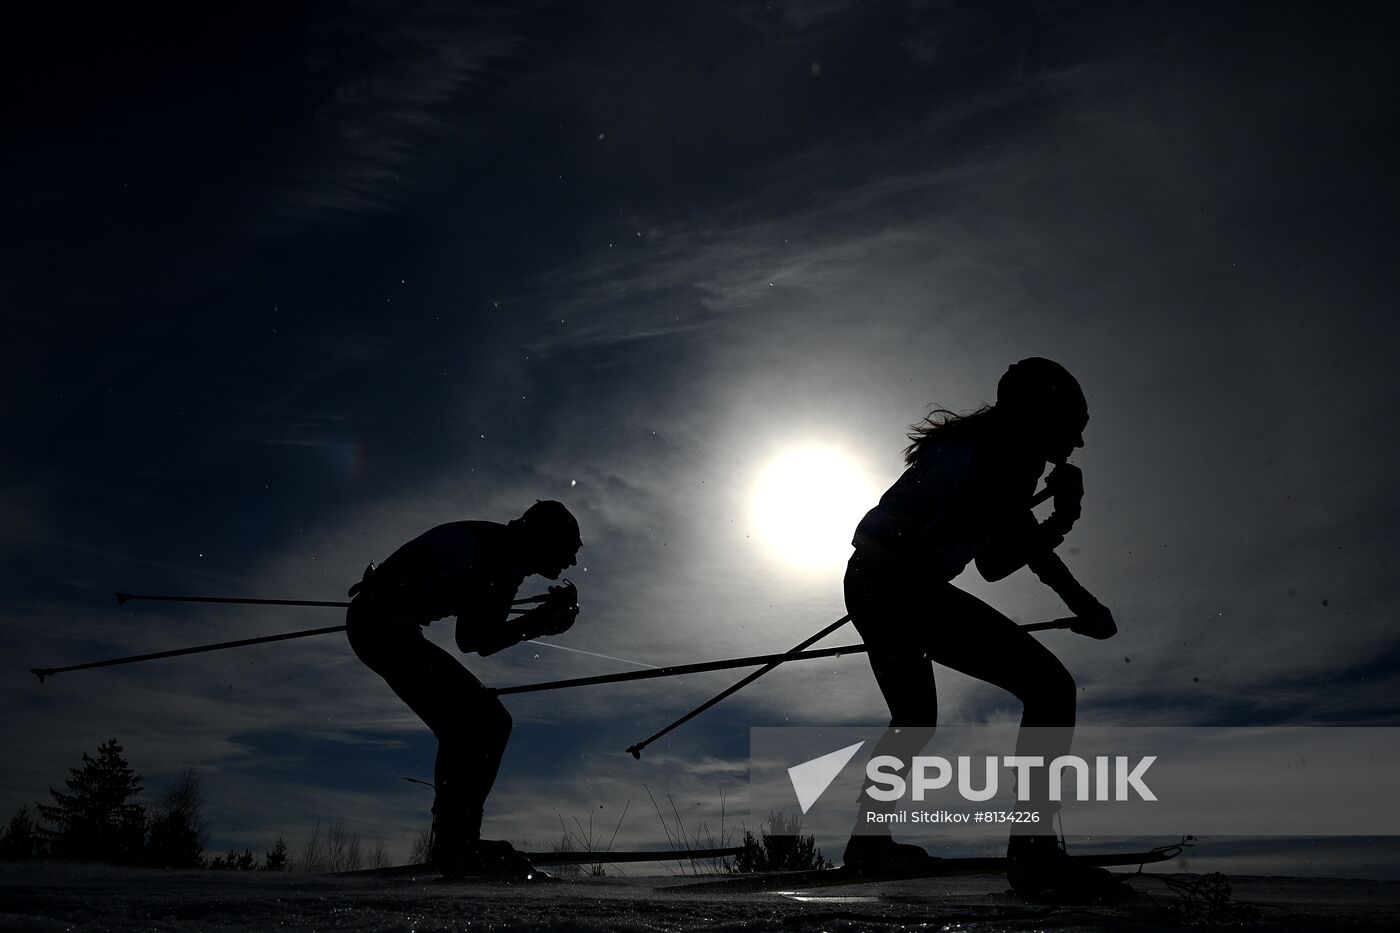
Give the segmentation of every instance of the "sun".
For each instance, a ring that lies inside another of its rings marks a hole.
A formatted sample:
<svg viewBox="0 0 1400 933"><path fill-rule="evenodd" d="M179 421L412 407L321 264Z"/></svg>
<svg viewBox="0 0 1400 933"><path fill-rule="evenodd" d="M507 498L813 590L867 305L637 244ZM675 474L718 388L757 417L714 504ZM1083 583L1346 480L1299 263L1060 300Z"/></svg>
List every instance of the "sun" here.
<svg viewBox="0 0 1400 933"><path fill-rule="evenodd" d="M878 499L869 477L853 459L832 446L808 445L784 450L762 466L751 490L749 513L755 538L773 558L793 569L814 572L838 569L851 554L850 540L857 522Z"/></svg>

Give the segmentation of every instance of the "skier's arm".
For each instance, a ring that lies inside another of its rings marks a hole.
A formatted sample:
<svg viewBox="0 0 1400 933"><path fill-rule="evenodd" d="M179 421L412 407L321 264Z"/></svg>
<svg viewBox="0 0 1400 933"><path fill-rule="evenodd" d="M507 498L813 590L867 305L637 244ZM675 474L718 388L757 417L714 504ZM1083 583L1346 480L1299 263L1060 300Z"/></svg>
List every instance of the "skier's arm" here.
<svg viewBox="0 0 1400 933"><path fill-rule="evenodd" d="M507 620L494 625L476 626L466 621L463 616L458 616L456 632L458 649L465 653L475 652L484 657L513 646L526 638L519 626L519 620Z"/></svg>
<svg viewBox="0 0 1400 933"><path fill-rule="evenodd" d="M1055 511L1044 521L1039 523L1029 509L1016 512L989 533L978 545L976 565L983 578L992 583L1003 579L1034 560L1039 555L1053 552L1064 539L1080 516L1083 491L1082 475L1078 468L1066 463L1057 465L1047 478L1047 486L1054 494Z"/></svg>
<svg viewBox="0 0 1400 933"><path fill-rule="evenodd" d="M474 651L485 657L519 643L545 635L560 634L570 628L578 611L576 590L572 584L549 587L549 597L545 602L513 619L507 618L510 602L506 600L505 609L493 624L473 623L459 614L457 628L457 642L459 649L465 653Z"/></svg>
<svg viewBox="0 0 1400 933"><path fill-rule="evenodd" d="M516 633L516 620L511 620L509 614L515 591L488 581L466 586L461 596L460 609L456 615L455 639L458 649L464 653L477 652L485 656L518 643L522 639Z"/></svg>
<svg viewBox="0 0 1400 933"><path fill-rule="evenodd" d="M1077 581L1062 560L1050 549L1030 558L1028 565L1040 580L1057 593L1078 620L1070 627L1073 632L1099 639L1106 639L1116 634L1117 628L1111 612Z"/></svg>

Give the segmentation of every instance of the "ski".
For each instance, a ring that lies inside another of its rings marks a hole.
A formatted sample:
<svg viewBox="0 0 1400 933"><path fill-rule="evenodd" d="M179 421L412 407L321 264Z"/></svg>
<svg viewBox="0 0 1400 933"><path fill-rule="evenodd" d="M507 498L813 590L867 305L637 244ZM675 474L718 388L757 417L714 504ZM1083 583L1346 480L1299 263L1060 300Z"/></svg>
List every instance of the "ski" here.
<svg viewBox="0 0 1400 933"><path fill-rule="evenodd" d="M742 847L724 847L720 848L666 850L643 850L603 852L528 852L523 854L534 864L553 865L568 864L599 864L662 861L687 861L730 858L742 851Z"/></svg>
<svg viewBox="0 0 1400 933"><path fill-rule="evenodd" d="M742 851L740 847L697 849L602 851L524 852L519 854L534 865L584 865L674 861L678 862L730 858ZM427 862L406 865L349 871L338 873L343 875L367 877L414 877L440 874ZM496 876L472 876L455 880L472 881L476 880L509 881L514 877L509 875L503 879ZM543 872L519 880L549 880L550 876Z"/></svg>
<svg viewBox="0 0 1400 933"><path fill-rule="evenodd" d="M429 863L413 863L413 864L337 872L334 876L341 877L387 879L428 880L470 884L474 883L500 885L545 883L558 880L553 876L539 869L445 876Z"/></svg>
<svg viewBox="0 0 1400 933"><path fill-rule="evenodd" d="M913 867L860 869L843 867L816 870L737 874L728 877L666 886L663 890L692 892L714 891L730 893L795 889L925 878L1004 874L1009 864L1004 856L976 858L930 858L927 864ZM1143 852L1070 855L1072 862L1088 867L1114 867L1137 866L1167 861L1177 856L1184 848L1179 845L1170 845Z"/></svg>

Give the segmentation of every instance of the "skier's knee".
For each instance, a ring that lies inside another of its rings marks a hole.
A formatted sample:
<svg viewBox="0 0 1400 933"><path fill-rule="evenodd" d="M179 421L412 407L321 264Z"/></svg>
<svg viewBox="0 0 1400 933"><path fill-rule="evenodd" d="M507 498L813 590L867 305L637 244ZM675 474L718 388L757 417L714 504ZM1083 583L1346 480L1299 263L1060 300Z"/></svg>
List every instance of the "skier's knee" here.
<svg viewBox="0 0 1400 933"><path fill-rule="evenodd" d="M1054 711L1053 715L1060 724L1073 724L1075 716L1077 686L1072 674L1061 664L1056 663L1045 675L1045 701L1048 708Z"/></svg>
<svg viewBox="0 0 1400 933"><path fill-rule="evenodd" d="M485 712L482 725L486 734L492 739L503 745L507 742L513 729L513 719L508 711L499 699L493 699L493 702Z"/></svg>

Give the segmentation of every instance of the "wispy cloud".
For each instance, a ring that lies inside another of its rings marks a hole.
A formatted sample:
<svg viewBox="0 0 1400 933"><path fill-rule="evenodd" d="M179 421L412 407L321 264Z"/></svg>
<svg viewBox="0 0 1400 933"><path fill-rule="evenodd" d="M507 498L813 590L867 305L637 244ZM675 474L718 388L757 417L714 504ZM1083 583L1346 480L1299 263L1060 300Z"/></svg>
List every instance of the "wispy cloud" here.
<svg viewBox="0 0 1400 933"><path fill-rule="evenodd" d="M535 4L462 5L434 0L404 4L387 4L374 0L358 0L324 10L324 18L309 23L308 81L322 89L322 99L312 116L313 134L294 162L285 166L266 214L257 222L266 230L290 231L350 214L387 211L399 204L404 193L418 191L410 171L435 141L473 134L442 106L488 84L493 72L526 45L525 27L538 8Z"/></svg>

